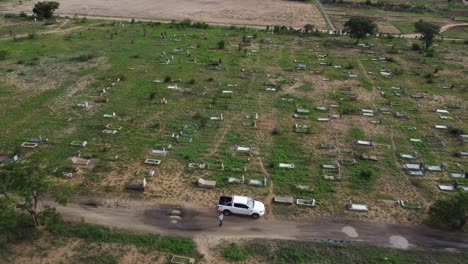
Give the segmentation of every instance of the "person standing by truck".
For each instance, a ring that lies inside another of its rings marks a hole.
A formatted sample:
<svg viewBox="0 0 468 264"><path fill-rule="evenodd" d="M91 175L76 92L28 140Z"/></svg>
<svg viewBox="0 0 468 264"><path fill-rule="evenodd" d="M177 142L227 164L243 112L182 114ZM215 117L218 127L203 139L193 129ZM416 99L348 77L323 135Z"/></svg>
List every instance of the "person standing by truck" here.
<svg viewBox="0 0 468 264"><path fill-rule="evenodd" d="M218 213L219 226L220 228L223 224L224 217L223 213Z"/></svg>

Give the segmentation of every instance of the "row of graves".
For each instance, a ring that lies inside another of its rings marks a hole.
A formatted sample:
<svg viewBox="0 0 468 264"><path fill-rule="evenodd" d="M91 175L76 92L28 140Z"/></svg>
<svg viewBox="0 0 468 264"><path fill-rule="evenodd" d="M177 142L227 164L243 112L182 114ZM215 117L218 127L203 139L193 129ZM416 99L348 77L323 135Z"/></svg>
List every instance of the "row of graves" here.
<svg viewBox="0 0 468 264"><path fill-rule="evenodd" d="M441 156L437 157L443 159L445 154L447 160L452 160L452 162L443 162L439 164L426 164L422 156L416 151L403 153L398 153L400 168L409 176L430 179L434 179L444 183L435 185L441 191L445 192L468 191L468 185L464 179L468 179L468 175L466 169L463 165L463 161L468 155L468 151L462 149L468 141L468 135L463 135L463 129L452 127L451 122L457 119L462 121L464 117L455 117L452 112L457 112L463 114L464 106L459 106L448 109L442 107L430 110L428 113L421 113L421 110L416 106L423 105L425 100L430 100L432 94L419 92L415 92L408 90L403 87L394 85L396 86L378 87L380 93L383 98L387 99L388 105L381 106L376 112L381 115L392 117L400 122L404 131L410 135L417 134L419 128L411 122L415 115L427 114L429 119L434 123L426 130L429 134L422 137L418 137L410 136L408 144L414 148L418 145L428 148L437 152ZM367 52L369 55L368 59L362 60L370 60L381 68L379 74L381 78L394 78L395 75L385 67L385 59L372 52ZM449 153L444 149L448 148L449 140L444 139L450 135L455 137L458 143L456 153ZM403 99L415 107L402 105L399 99ZM446 85L441 87L442 90L451 90L455 87ZM453 162L453 158L457 159L461 162ZM367 74L374 74L371 71Z"/></svg>

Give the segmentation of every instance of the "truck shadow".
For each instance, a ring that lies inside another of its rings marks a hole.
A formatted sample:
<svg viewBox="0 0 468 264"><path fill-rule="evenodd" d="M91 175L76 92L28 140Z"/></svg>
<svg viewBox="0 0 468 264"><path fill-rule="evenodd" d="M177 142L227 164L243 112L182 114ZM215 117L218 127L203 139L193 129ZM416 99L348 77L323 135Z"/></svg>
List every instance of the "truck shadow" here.
<svg viewBox="0 0 468 264"><path fill-rule="evenodd" d="M142 221L146 224L156 226L160 228L171 230L192 231L199 231L217 229L219 223L217 217L218 212L216 209L196 210L175 205L163 205L158 208L148 209L143 212L143 217ZM256 222L249 216L231 215L224 218L225 223L235 223L237 224L245 222Z"/></svg>

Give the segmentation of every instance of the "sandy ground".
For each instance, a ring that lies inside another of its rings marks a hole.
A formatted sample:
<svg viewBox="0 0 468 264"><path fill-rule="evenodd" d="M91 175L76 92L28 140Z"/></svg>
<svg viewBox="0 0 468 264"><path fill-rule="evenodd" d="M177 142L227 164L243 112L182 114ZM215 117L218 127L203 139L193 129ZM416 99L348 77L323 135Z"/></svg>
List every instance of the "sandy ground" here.
<svg viewBox="0 0 468 264"><path fill-rule="evenodd" d="M274 0L237 0L233 1L213 0L160 0L156 1L148 0L121 0L117 1L103 0L83 0L79 1L67 0L58 0L60 7L56 14L71 15L113 17L162 20L169 21L174 19L179 20L187 18L196 21L200 21L217 24L240 25L258 26L275 25L284 25L298 28L310 23L321 29L325 29L325 21L315 5L290 1ZM31 12L33 6L36 1L29 1L20 5L16 2L12 3L5 3L0 5L0 11Z"/></svg>

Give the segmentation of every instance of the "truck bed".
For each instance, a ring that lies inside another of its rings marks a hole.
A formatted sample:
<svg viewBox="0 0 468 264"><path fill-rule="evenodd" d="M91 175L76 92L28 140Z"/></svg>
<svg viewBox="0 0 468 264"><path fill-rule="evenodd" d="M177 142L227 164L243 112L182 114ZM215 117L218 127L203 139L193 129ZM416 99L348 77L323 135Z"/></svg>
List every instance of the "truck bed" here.
<svg viewBox="0 0 468 264"><path fill-rule="evenodd" d="M231 196L221 196L218 202L218 205L226 205L227 203L231 203L233 199Z"/></svg>

